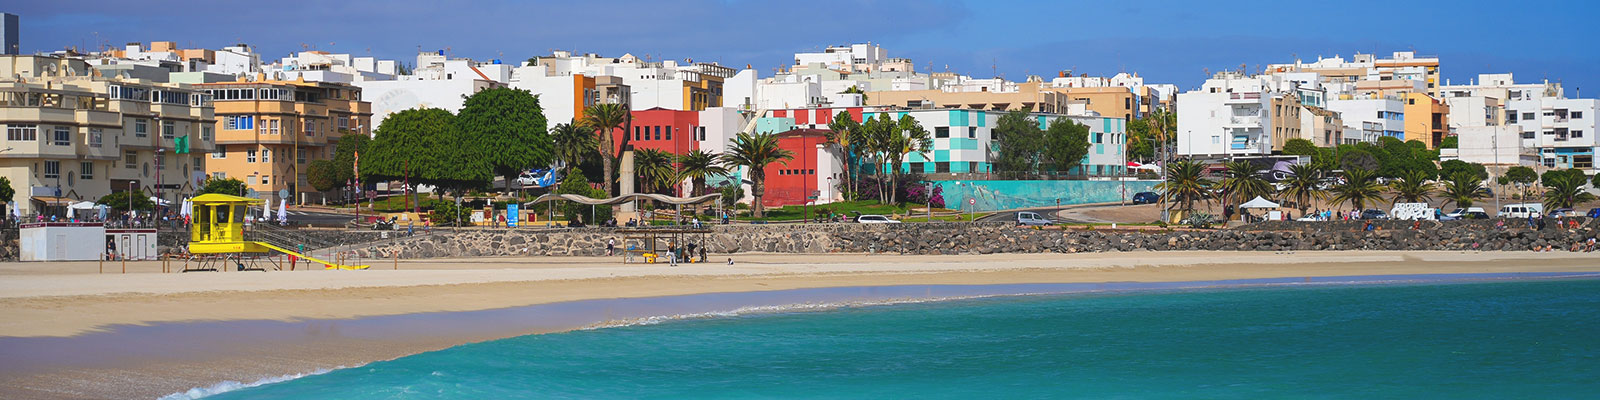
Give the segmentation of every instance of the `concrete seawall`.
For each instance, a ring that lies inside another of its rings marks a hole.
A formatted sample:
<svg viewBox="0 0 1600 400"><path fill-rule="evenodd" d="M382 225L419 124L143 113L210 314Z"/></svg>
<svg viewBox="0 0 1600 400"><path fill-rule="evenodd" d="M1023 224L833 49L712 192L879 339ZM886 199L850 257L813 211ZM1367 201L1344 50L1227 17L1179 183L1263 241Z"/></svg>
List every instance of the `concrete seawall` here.
<svg viewBox="0 0 1600 400"><path fill-rule="evenodd" d="M861 253L872 252L910 254L1068 253L1119 251L1211 250L1285 251L1290 250L1501 250L1524 251L1549 245L1561 250L1600 233L1600 226L1588 221L1577 229L1555 228L1553 220L1547 229L1535 231L1519 225L1503 230L1494 229L1492 221L1425 222L1423 229L1413 231L1407 221L1380 222L1380 230L1364 231L1360 222L1331 222L1315 223L1273 222L1232 230L1066 230L1019 228L1006 223L975 223L766 225L715 226L709 234L688 236L688 241L707 246L711 254L755 252L782 253ZM501 256L602 256L607 239L616 238L623 248L623 235L613 228L588 228L553 231L515 230L478 230L439 233L354 247L365 258L419 258Z"/></svg>

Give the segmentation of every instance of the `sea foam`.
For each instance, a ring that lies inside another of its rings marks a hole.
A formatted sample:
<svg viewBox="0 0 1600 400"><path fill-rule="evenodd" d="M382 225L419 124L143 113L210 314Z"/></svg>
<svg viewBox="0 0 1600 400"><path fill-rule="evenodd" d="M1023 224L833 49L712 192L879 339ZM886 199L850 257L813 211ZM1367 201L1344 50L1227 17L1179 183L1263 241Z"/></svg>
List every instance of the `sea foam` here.
<svg viewBox="0 0 1600 400"><path fill-rule="evenodd" d="M159 400L186 400L199 399L237 390L270 384L288 381L304 377L322 374L347 367L341 366L330 369L318 369L309 373L289 374L265 378L249 383L243 383L236 381L225 381L204 387L197 387L181 392L170 394L159 398Z"/></svg>

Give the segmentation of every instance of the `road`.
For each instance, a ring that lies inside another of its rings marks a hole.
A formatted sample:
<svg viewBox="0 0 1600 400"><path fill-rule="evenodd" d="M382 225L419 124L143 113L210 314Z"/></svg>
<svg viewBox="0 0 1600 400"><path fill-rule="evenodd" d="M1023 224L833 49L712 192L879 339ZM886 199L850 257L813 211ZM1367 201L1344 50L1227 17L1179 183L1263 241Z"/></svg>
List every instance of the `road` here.
<svg viewBox="0 0 1600 400"><path fill-rule="evenodd" d="M354 214L348 214L318 211L288 210L288 221L301 224L311 224L323 226L332 225L342 225L355 218Z"/></svg>
<svg viewBox="0 0 1600 400"><path fill-rule="evenodd" d="M978 221L993 222L1016 221L1016 213L1026 211L1035 212L1046 218L1058 223L1111 223L1116 221L1112 221L1086 216L1081 211L1126 206L1117 202L1109 202L1107 203L1098 203L1071 205L1067 205L1059 207L1041 207L1018 209L999 211L987 216L979 218Z"/></svg>

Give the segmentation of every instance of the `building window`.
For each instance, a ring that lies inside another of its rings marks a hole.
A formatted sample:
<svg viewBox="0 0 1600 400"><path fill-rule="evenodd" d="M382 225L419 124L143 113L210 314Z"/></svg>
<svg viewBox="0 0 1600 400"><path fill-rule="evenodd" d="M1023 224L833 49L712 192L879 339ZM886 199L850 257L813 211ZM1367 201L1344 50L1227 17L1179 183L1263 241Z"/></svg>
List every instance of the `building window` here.
<svg viewBox="0 0 1600 400"><path fill-rule="evenodd" d="M935 162L935 173L949 173L950 171L949 162Z"/></svg>
<svg viewBox="0 0 1600 400"><path fill-rule="evenodd" d="M668 140L672 140L672 134L674 130L677 130L674 128L668 128L670 129L666 129L665 135L665 139Z"/></svg>
<svg viewBox="0 0 1600 400"><path fill-rule="evenodd" d="M633 133L633 139L634 141L638 141L642 140L641 137L641 131L642 127L636 126L634 127L633 128L634 132Z"/></svg>
<svg viewBox="0 0 1600 400"><path fill-rule="evenodd" d="M218 145L215 150L211 154L211 159L226 159L226 146L222 145Z"/></svg>
<svg viewBox="0 0 1600 400"><path fill-rule="evenodd" d="M306 152L302 150L298 150L300 151L295 151L298 164L307 164Z"/></svg>
<svg viewBox="0 0 1600 400"><path fill-rule="evenodd" d="M265 163L270 162L271 153L270 149L261 149L261 162Z"/></svg>
<svg viewBox="0 0 1600 400"><path fill-rule="evenodd" d="M71 146L71 131L68 127L58 126L54 130L52 144L60 146Z"/></svg>
<svg viewBox="0 0 1600 400"><path fill-rule="evenodd" d="M147 120L143 119L135 119L134 129L135 137L148 137L148 124Z"/></svg>
<svg viewBox="0 0 1600 400"><path fill-rule="evenodd" d="M170 139L174 138L176 134L175 123L172 121L162 121L162 130L161 134L163 139Z"/></svg>
<svg viewBox="0 0 1600 400"><path fill-rule="evenodd" d="M247 161L252 163L257 161L257 150L251 149L246 151Z"/></svg>
<svg viewBox="0 0 1600 400"><path fill-rule="evenodd" d="M212 178L217 179L226 179L227 175L226 176L226 172L222 172L218 171L220 172L213 172L211 175Z"/></svg>
<svg viewBox="0 0 1600 400"><path fill-rule="evenodd" d="M662 127L660 126L655 126L654 129L654 140L661 140L661 133Z"/></svg>
<svg viewBox="0 0 1600 400"><path fill-rule="evenodd" d="M303 123L306 137L316 136L316 121L308 120Z"/></svg>
<svg viewBox="0 0 1600 400"><path fill-rule="evenodd" d="M1572 111L1570 114L1570 118L1573 119L1579 119L1583 118L1583 113L1580 111Z"/></svg>
<svg viewBox="0 0 1600 400"><path fill-rule="evenodd" d="M349 124L349 118L342 116L337 119L338 125L338 130L348 130Z"/></svg>
<svg viewBox="0 0 1600 400"><path fill-rule="evenodd" d="M213 139L213 127L209 125L202 126L201 140L204 142L211 142Z"/></svg>
<svg viewBox="0 0 1600 400"><path fill-rule="evenodd" d="M277 121L276 119L262 119L261 121L262 123L258 129L259 134L266 135L272 133L269 129L272 122Z"/></svg>
<svg viewBox="0 0 1600 400"><path fill-rule="evenodd" d="M976 135L977 127L968 127L968 138L976 138Z"/></svg>
<svg viewBox="0 0 1600 400"><path fill-rule="evenodd" d="M935 127L935 138L949 138L949 127Z"/></svg>
<svg viewBox="0 0 1600 400"><path fill-rule="evenodd" d="M80 173L79 178L82 180L92 180L94 176L94 164L91 162L80 162Z"/></svg>
<svg viewBox="0 0 1600 400"><path fill-rule="evenodd" d="M269 134L274 135L280 135L280 127L281 119L274 119L269 122L265 125L269 125Z"/></svg>
<svg viewBox="0 0 1600 400"><path fill-rule="evenodd" d="M37 141L37 126L32 124L18 124L16 125L7 125L7 139L10 141Z"/></svg>
<svg viewBox="0 0 1600 400"><path fill-rule="evenodd" d="M1583 136L1583 131L1579 130L1574 130L1570 132L1570 134L1572 138L1582 138Z"/></svg>
<svg viewBox="0 0 1600 400"><path fill-rule="evenodd" d="M701 126L702 127L695 127L698 136L697 140L702 141L706 141L706 132L705 127Z"/></svg>
<svg viewBox="0 0 1600 400"><path fill-rule="evenodd" d="M158 169L163 171L168 169L168 165L167 158L169 157L163 154L158 154L156 158L157 162Z"/></svg>
<svg viewBox="0 0 1600 400"><path fill-rule="evenodd" d="M133 151L125 151L124 156L124 163L125 167L130 169L137 168L137 152Z"/></svg>
<svg viewBox="0 0 1600 400"><path fill-rule="evenodd" d="M203 159L200 157L193 157L192 170L196 172L200 172L203 171Z"/></svg>
<svg viewBox="0 0 1600 400"><path fill-rule="evenodd" d="M49 179L56 178L60 177L60 161L44 161L44 178Z"/></svg>
<svg viewBox="0 0 1600 400"><path fill-rule="evenodd" d="M1534 113L1529 112L1527 113L1522 113L1522 120L1531 120L1535 119L1535 117Z"/></svg>
<svg viewBox="0 0 1600 400"><path fill-rule="evenodd" d="M249 185L256 185L258 180L257 176L251 175L253 176L248 176L247 179L246 183Z"/></svg>
<svg viewBox="0 0 1600 400"><path fill-rule="evenodd" d="M103 146L103 128L90 128L88 131L87 141L90 147L98 148Z"/></svg>

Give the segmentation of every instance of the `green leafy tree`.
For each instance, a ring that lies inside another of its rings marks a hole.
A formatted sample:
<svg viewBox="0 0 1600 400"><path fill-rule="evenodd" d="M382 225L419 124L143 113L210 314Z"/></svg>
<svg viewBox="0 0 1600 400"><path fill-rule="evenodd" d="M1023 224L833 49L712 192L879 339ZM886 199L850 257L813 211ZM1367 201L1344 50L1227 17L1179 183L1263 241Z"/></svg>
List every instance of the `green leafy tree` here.
<svg viewBox="0 0 1600 400"><path fill-rule="evenodd" d="M1440 148L1449 149L1453 149L1458 148L1459 144L1459 138L1456 136L1447 136L1441 140Z"/></svg>
<svg viewBox="0 0 1600 400"><path fill-rule="evenodd" d="M591 186L580 168L575 166L568 169L566 175L556 188L556 194L574 194L594 198L603 198L607 197L603 191L596 189ZM596 214L595 219L600 220L609 219L611 214L611 206L590 206L568 201L561 201L560 210L568 222L572 222L588 219L583 217L592 212ZM586 221L592 223L597 221Z"/></svg>
<svg viewBox="0 0 1600 400"><path fill-rule="evenodd" d="M1555 187L1557 177L1565 177L1570 181L1574 181L1578 182L1581 188L1582 183L1589 180L1588 176L1580 169L1553 170L1544 172L1540 177L1540 185L1548 189Z"/></svg>
<svg viewBox="0 0 1600 400"><path fill-rule="evenodd" d="M1339 167L1345 170L1360 169L1370 171L1374 171L1379 167L1379 163L1373 154L1366 150L1358 148L1352 148L1347 150L1341 151Z"/></svg>
<svg viewBox="0 0 1600 400"><path fill-rule="evenodd" d="M199 192L203 194L208 193L213 193L237 196L242 196L247 193L246 187L243 181L233 178L220 179L214 178L207 178L201 185Z"/></svg>
<svg viewBox="0 0 1600 400"><path fill-rule="evenodd" d="M844 94L860 94L864 104L867 100L869 96L861 89L857 86L852 86L840 93Z"/></svg>
<svg viewBox="0 0 1600 400"><path fill-rule="evenodd" d="M3 201L7 203L13 203L15 196L15 190L7 177L0 177L0 201Z"/></svg>
<svg viewBox="0 0 1600 400"><path fill-rule="evenodd" d="M155 209L155 205L145 193L137 189L114 192L115 193L103 196L96 201L97 204L109 206L115 212L124 212L129 210L131 200L132 209L138 211L151 211Z"/></svg>
<svg viewBox="0 0 1600 400"><path fill-rule="evenodd" d="M691 196L698 196L707 194L707 182L709 178L727 175L730 171L717 161L717 155L703 149L699 149L686 154L679 159L680 179L690 179L692 186Z"/></svg>
<svg viewBox="0 0 1600 400"><path fill-rule="evenodd" d="M550 136L554 143L554 157L569 167L575 168L588 158L598 155L599 137L594 134L594 130L583 126L580 122L558 124L551 128Z"/></svg>
<svg viewBox="0 0 1600 400"><path fill-rule="evenodd" d="M1244 203L1259 196L1264 197L1271 196L1274 191L1272 184L1268 182L1261 176L1257 167L1249 161L1229 161L1224 164L1223 178L1217 181L1216 188L1221 193L1225 203L1230 207Z"/></svg>
<svg viewBox="0 0 1600 400"><path fill-rule="evenodd" d="M1595 187L1596 188L1600 188L1600 174L1597 174L1592 177L1591 178L1591 186Z"/></svg>
<svg viewBox="0 0 1600 400"><path fill-rule="evenodd" d="M333 159L335 175L335 180L341 184L352 181L356 178L355 174L356 170L357 154L366 151L368 144L371 143L371 138L363 134L347 134L339 138Z"/></svg>
<svg viewBox="0 0 1600 400"><path fill-rule="evenodd" d="M1285 142L1283 150L1283 154L1289 155L1314 156L1318 154L1318 149L1312 141L1301 138L1294 138Z"/></svg>
<svg viewBox="0 0 1600 400"><path fill-rule="evenodd" d="M1128 159L1146 161L1155 159L1155 141L1150 123L1147 119L1135 119L1127 122L1127 148L1125 149Z"/></svg>
<svg viewBox="0 0 1600 400"><path fill-rule="evenodd" d="M1440 163L1439 175L1448 177L1460 172L1467 172L1473 174L1481 179L1488 179L1489 177L1486 167L1481 164L1464 162L1460 160L1448 160Z"/></svg>
<svg viewBox="0 0 1600 400"><path fill-rule="evenodd" d="M1471 207L1475 199L1483 197L1483 181L1471 173L1465 172L1458 172L1444 181L1444 188L1442 196L1452 202L1459 208Z"/></svg>
<svg viewBox="0 0 1600 400"><path fill-rule="evenodd" d="M609 197L614 193L613 188L615 176L615 163L621 156L621 151L627 148L630 141L631 135L625 134L620 135L622 139L620 145L614 144L613 137L616 129L624 129L624 134L630 127L631 113L626 104L595 104L585 110L582 122L584 127L594 130L599 139L598 143L602 157L605 196Z"/></svg>
<svg viewBox="0 0 1600 400"><path fill-rule="evenodd" d="M634 157L634 167L642 193L658 193L671 186L676 176L674 171L675 155L654 148L644 148L635 150Z"/></svg>
<svg viewBox="0 0 1600 400"><path fill-rule="evenodd" d="M1163 193L1163 198L1171 201L1169 208L1175 208L1187 214L1194 210L1194 204L1198 202L1209 202L1211 188L1214 183L1204 177L1205 165L1191 160L1180 160L1167 164L1167 177L1164 181L1156 185L1156 189Z"/></svg>
<svg viewBox="0 0 1600 400"><path fill-rule="evenodd" d="M719 193L722 194L721 202L724 208L729 209L735 208L738 202L744 195L743 187L737 183L724 186L718 189Z"/></svg>
<svg viewBox="0 0 1600 400"><path fill-rule="evenodd" d="M1543 200L1546 210L1554 210L1562 208L1571 208L1583 203L1595 200L1595 196L1583 190L1587 176L1581 174L1581 170L1579 174L1563 174L1552 177L1543 196Z"/></svg>
<svg viewBox="0 0 1600 400"><path fill-rule="evenodd" d="M779 147L776 137L772 134L759 134L739 133L730 144L728 151L720 156L722 163L730 168L744 167L747 172L751 187L751 194L753 198L752 210L754 218L764 218L764 209L762 202L765 185L765 166L775 162L785 162L793 159L794 153Z"/></svg>
<svg viewBox="0 0 1600 400"><path fill-rule="evenodd" d="M1150 125L1151 142L1156 146L1155 150L1157 159L1164 161L1170 156L1170 150L1176 139L1175 133L1177 125L1175 113L1163 108L1158 108L1145 118Z"/></svg>
<svg viewBox="0 0 1600 400"><path fill-rule="evenodd" d="M480 155L478 147L461 145L467 141L466 135L457 127L454 115L442 109L425 108L402 110L384 119L367 151L362 154L362 173L381 180L405 180L409 191L416 184L427 184L442 188L453 188L459 198L466 189L485 187L493 178L493 167L488 160Z"/></svg>
<svg viewBox="0 0 1600 400"><path fill-rule="evenodd" d="M1514 166L1509 168L1503 176L1508 182L1508 184L1513 184L1522 189L1521 194L1523 197L1527 197L1529 191L1532 190L1532 184L1540 179L1537 172L1531 168L1526 166Z"/></svg>
<svg viewBox="0 0 1600 400"><path fill-rule="evenodd" d="M1058 172L1064 173L1081 164L1087 155L1090 146L1089 137L1090 133L1088 127L1066 118L1057 118L1044 133L1044 159L1053 164Z"/></svg>
<svg viewBox="0 0 1600 400"><path fill-rule="evenodd" d="M1376 182L1376 174L1364 169L1357 168L1344 170L1342 174L1343 181L1336 184L1329 190L1332 195L1331 201L1336 204L1349 202L1355 210L1364 210L1367 204L1374 203L1381 200L1384 187Z"/></svg>
<svg viewBox="0 0 1600 400"><path fill-rule="evenodd" d="M1041 158L1041 150L1045 148L1043 131L1039 129L1037 122L1031 118L1027 111L1010 111L1001 117L992 131L993 138L990 156L993 165L1001 172L1036 172Z"/></svg>
<svg viewBox="0 0 1600 400"><path fill-rule="evenodd" d="M337 175L335 163L330 160L316 160L309 163L307 170L307 181L315 190L325 192L330 191L340 186L343 182L337 179Z"/></svg>
<svg viewBox="0 0 1600 400"><path fill-rule="evenodd" d="M1283 186L1279 193L1280 198L1293 199L1297 208L1301 211L1302 217L1307 213L1313 200L1326 200L1326 191L1322 189L1322 180L1325 170L1318 164L1312 163L1290 165L1289 170L1291 175L1285 180L1281 182Z"/></svg>
<svg viewBox="0 0 1600 400"><path fill-rule="evenodd" d="M459 147L476 148L468 153L481 158L492 168L494 174L504 178L507 190L519 175L530 168L549 165L553 160L553 145L547 132L547 123L537 96L525 90L501 87L482 90L466 98L455 120L465 141L457 143Z"/></svg>
<svg viewBox="0 0 1600 400"><path fill-rule="evenodd" d="M1391 198L1391 205L1403 201L1411 203L1430 201L1434 190L1434 183L1421 171L1412 171L1398 180L1391 182L1390 188L1393 192ZM1465 173L1471 172L1461 171Z"/></svg>

